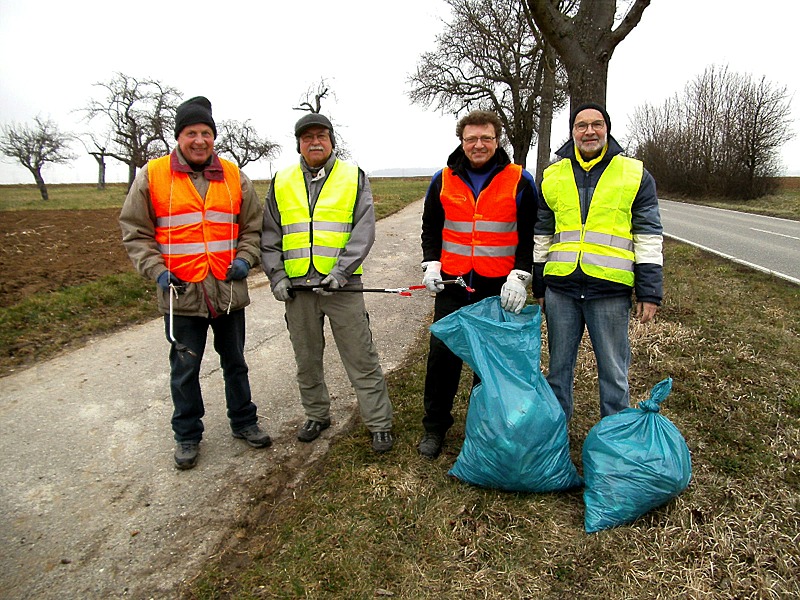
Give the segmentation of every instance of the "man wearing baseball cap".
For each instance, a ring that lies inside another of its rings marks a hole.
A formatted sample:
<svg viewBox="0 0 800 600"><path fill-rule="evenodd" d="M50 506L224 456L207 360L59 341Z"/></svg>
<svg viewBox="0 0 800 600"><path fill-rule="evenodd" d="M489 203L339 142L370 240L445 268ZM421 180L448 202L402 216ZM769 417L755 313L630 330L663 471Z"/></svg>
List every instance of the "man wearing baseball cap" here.
<svg viewBox="0 0 800 600"><path fill-rule="evenodd" d="M294 129L300 162L275 174L265 202L261 241L262 265L270 281L274 297L285 304L285 316L297 364L297 380L307 421L298 429L297 437L302 442L311 442L330 426L330 395L324 379L323 354L325 343L323 328L325 317L329 321L339 354L355 391L362 419L370 433L374 452L386 452L392 448L392 406L369 325L362 289L362 265L375 240L375 219L372 195L368 179L360 168L337 158L334 151L336 141L332 124L323 114L309 113L298 120Z"/></svg>
<svg viewBox="0 0 800 600"><path fill-rule="evenodd" d="M124 245L134 265L142 275L157 282L159 308L164 315L166 336L170 343L170 387L174 407L172 425L176 446L174 458L177 469L190 469L196 465L203 432L204 407L199 377L209 326L214 333L214 347L219 355L225 384L225 398L232 435L257 448L269 447L272 438L259 427L256 407L252 400L244 353L245 335L245 308L250 302L246 278L251 267L258 263L261 214L258 199L250 180L237 166L213 153L216 130L209 99L199 96L186 101L177 108L174 133L178 144L171 154L152 160L138 173L124 203L120 217Z"/></svg>

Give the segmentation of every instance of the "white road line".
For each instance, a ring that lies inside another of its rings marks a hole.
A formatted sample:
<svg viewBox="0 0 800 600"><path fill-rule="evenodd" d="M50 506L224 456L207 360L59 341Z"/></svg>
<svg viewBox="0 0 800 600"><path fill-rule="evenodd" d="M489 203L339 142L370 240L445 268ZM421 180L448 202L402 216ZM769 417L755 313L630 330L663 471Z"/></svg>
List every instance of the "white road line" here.
<svg viewBox="0 0 800 600"><path fill-rule="evenodd" d="M764 267L747 261L742 260L730 255L720 252L716 250L670 234L664 233L664 236L691 245L700 249L717 255L732 261L733 262L755 269L762 272L767 273L800 285L800 279Z"/></svg>
<svg viewBox="0 0 800 600"><path fill-rule="evenodd" d="M765 230L754 228L749 228L753 231L755 231L769 234L784 237L791 239L799 240L800 242L800 237L779 233L767 230Z"/></svg>

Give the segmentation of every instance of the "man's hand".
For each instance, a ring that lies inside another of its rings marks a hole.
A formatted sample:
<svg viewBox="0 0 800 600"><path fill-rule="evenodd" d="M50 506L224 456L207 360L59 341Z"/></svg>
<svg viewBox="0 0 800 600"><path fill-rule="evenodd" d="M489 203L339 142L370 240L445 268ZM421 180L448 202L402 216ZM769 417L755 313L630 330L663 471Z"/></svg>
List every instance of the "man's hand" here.
<svg viewBox="0 0 800 600"><path fill-rule="evenodd" d="M637 302L635 313L635 317L643 324L651 321L654 317L658 309L658 304L647 302Z"/></svg>
<svg viewBox="0 0 800 600"><path fill-rule="evenodd" d="M225 281L228 282L234 280L240 280L246 278L250 269L249 263L244 258L235 258L228 268Z"/></svg>
<svg viewBox="0 0 800 600"><path fill-rule="evenodd" d="M441 262L437 261L422 262L424 274L422 282L430 293L435 294L444 290L444 284L442 284L441 269Z"/></svg>
<svg viewBox="0 0 800 600"><path fill-rule="evenodd" d="M186 291L187 283L182 281L169 271L168 270L163 272L158 276L157 281L158 286L163 290L167 292L169 291L171 286L175 288L177 294L181 294Z"/></svg>
<svg viewBox="0 0 800 600"><path fill-rule="evenodd" d="M515 269L511 271L501 289L500 299L501 307L508 312L519 314L526 303L527 297L527 288L531 281L532 277L531 273Z"/></svg>
<svg viewBox="0 0 800 600"><path fill-rule="evenodd" d="M322 280L320 284L320 288L313 290L317 293L321 295L328 296L334 293L326 290L333 290L337 289L341 287L337 279L331 274L329 274Z"/></svg>
<svg viewBox="0 0 800 600"><path fill-rule="evenodd" d="M290 284L290 279L287 277L282 279L278 282L275 285L271 286L273 295L275 299L281 302L287 302L291 297L289 290Z"/></svg>

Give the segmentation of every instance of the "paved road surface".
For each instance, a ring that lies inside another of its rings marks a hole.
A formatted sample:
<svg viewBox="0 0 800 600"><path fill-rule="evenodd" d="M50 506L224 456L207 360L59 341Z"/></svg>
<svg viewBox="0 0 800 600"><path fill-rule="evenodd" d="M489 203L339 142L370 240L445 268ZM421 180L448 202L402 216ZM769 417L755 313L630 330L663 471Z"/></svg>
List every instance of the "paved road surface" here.
<svg viewBox="0 0 800 600"><path fill-rule="evenodd" d="M324 454L332 438L351 422L358 422L355 400L330 335L326 363L327 378L333 397L333 427L311 445L297 443L294 430L304 419L294 378L294 360L283 318L283 305L274 301L264 274L251 276L252 304L247 310L247 358L251 371L251 385L262 423L275 439L273 447L258 451L231 437L224 412L223 381L210 343L201 375L207 412L199 466L181 473L173 467L166 343L161 320L134 327L0 380L0 599L173 598L180 583L192 575L221 544L235 544L237 538L232 528L251 502L253 484L282 490L293 485L281 473L302 475L303 469ZM378 223L377 242L365 266L364 284L368 287L402 287L419 282L421 201ZM432 300L424 290L409 298L386 294L365 294L374 336L386 373L400 364L418 333L423 331L432 308ZM365 446L371 441L363 428Z"/></svg>
<svg viewBox="0 0 800 600"><path fill-rule="evenodd" d="M771 273L784 279L800 284L800 221L789 220L666 200L659 200L662 221L665 235L696 246L759 270Z"/></svg>

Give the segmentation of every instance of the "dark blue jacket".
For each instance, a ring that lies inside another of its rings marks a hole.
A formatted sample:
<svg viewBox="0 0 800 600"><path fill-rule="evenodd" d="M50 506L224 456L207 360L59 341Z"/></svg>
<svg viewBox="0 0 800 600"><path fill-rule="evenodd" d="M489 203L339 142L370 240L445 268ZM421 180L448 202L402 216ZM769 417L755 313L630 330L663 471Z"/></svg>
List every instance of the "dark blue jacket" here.
<svg viewBox="0 0 800 600"><path fill-rule="evenodd" d="M545 262L535 262L534 269L533 294L539 298L543 297L546 286L575 298L589 299L603 297L630 295L632 290L629 286L586 275L578 265L572 274L565 276L543 276ZM587 172L580 165L575 155L574 142L571 138L556 153L559 157L571 159L581 205L582 222L585 223L594 190L612 157L622 153L622 148L614 138L609 135L607 151L603 159ZM644 169L640 186L632 205L632 235L662 235L662 231L655 182L651 174ZM638 302L649 302L660 305L663 295L663 267L658 263L635 263L634 268L634 290ZM535 236L553 236L555 231L555 215L541 195L535 229Z"/></svg>
<svg viewBox="0 0 800 600"><path fill-rule="evenodd" d="M531 274L533 266L533 233L539 195L531 174L523 169L521 179L517 189L517 226L519 239L516 251L514 268ZM424 261L441 261L442 231L444 227L445 215L440 196L442 185L442 171L440 170L433 177L426 194L423 211L421 241ZM472 189L476 198L482 189L487 187L495 175L511 163L509 156L501 147L497 149L494 156L484 166L477 170L472 168L460 145L449 157L447 163L454 173ZM464 274L469 283L470 277L478 274ZM475 182L478 182L480 189L476 189Z"/></svg>

